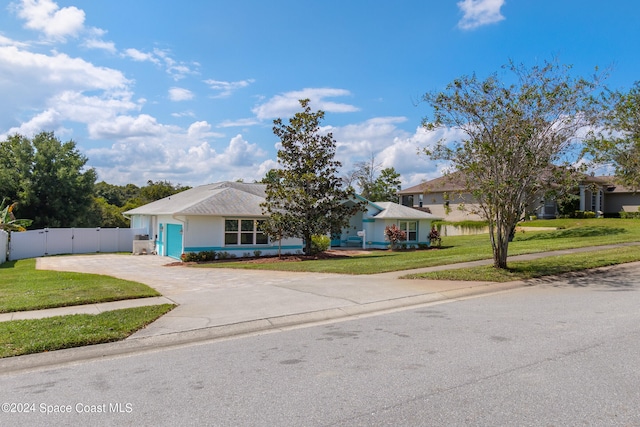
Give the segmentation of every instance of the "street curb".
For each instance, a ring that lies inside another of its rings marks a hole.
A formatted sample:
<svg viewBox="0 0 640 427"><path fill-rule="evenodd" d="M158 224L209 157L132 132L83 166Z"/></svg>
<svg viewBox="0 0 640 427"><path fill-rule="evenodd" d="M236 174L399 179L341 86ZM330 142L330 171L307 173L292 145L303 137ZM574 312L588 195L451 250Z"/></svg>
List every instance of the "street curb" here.
<svg viewBox="0 0 640 427"><path fill-rule="evenodd" d="M363 316L401 310L444 301L454 301L481 295L506 291L533 285L523 281L499 283L494 282L450 290L374 302L351 306L260 319L181 332L175 332L148 337L130 338L121 341L59 350L0 359L0 373L9 374L83 362L89 360L126 356L137 353L157 351L218 340L234 338L304 326L311 326L327 321L356 319Z"/></svg>

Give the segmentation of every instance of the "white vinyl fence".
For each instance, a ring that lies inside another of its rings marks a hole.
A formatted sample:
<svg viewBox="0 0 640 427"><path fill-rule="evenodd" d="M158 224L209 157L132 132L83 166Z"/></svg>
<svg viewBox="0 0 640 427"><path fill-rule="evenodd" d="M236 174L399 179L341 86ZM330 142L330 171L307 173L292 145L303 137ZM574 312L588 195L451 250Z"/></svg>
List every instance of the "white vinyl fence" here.
<svg viewBox="0 0 640 427"><path fill-rule="evenodd" d="M9 247L9 260L16 260L49 255L94 253L107 252L132 252L134 236L146 233L146 229L118 228L52 228L50 229L32 230L11 233Z"/></svg>
<svg viewBox="0 0 640 427"><path fill-rule="evenodd" d="M4 263L7 259L8 253L8 240L9 236L8 233L3 230L0 230L0 264Z"/></svg>

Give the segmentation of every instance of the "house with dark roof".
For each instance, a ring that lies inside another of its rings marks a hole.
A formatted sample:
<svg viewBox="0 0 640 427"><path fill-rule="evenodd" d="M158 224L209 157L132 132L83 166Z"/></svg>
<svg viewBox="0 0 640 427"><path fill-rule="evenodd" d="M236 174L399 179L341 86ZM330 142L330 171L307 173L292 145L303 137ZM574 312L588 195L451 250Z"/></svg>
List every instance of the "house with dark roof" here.
<svg viewBox="0 0 640 427"><path fill-rule="evenodd" d="M279 248L286 253L300 253L304 246L300 238L285 239L281 242L272 240L261 231L260 225L267 217L263 214L260 204L264 202L266 185L258 183L221 182L192 188L165 198L125 212L131 220L131 227L146 230L157 254L179 259L182 253L206 251L226 252L238 257L253 256L255 251L260 251L261 255L273 255L278 253ZM331 237L331 246L338 247L385 248L389 245L384 238L384 230L387 225L395 224L407 234L407 245L428 244L432 220L441 219L432 214L390 202L373 203L357 196L357 200L344 202L349 203L365 202L365 210L357 213L350 220L348 226L342 229L340 233Z"/></svg>
<svg viewBox="0 0 640 427"><path fill-rule="evenodd" d="M468 220L483 220L482 212L473 196L466 187L465 181L459 172L455 172L399 191L400 203L405 206L427 208L435 215L454 222ZM575 208L581 211L592 211L598 216L613 216L623 211L630 212L637 212L640 207L640 194L622 186L615 184L614 178L610 176L593 176L585 175L575 192L579 197L579 204ZM555 200L544 200L540 197L534 198L534 202L527 214L546 219L558 217L558 206Z"/></svg>

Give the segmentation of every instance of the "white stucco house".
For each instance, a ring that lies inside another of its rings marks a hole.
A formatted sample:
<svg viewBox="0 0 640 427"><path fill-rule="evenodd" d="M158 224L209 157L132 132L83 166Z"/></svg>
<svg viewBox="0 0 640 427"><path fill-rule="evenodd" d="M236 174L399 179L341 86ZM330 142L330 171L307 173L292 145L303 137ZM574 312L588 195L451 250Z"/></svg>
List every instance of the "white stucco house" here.
<svg viewBox="0 0 640 427"><path fill-rule="evenodd" d="M271 240L260 231L260 222L265 219L260 205L265 199L265 183L220 182L196 187L125 212L125 216L131 219L131 228L141 228L146 230L156 252L160 255L179 259L182 253L206 251L226 252L238 257L253 256L256 250L262 255L276 255L280 246L284 253L301 253L304 246L300 238L285 239L281 242ZM422 211L390 202L373 203L357 197L361 201L365 202L365 211L356 213L340 234L332 236L331 245L335 247L360 247L370 249L386 249L388 245L384 238L385 226L395 224L407 233L407 245L427 244L432 221L440 218Z"/></svg>

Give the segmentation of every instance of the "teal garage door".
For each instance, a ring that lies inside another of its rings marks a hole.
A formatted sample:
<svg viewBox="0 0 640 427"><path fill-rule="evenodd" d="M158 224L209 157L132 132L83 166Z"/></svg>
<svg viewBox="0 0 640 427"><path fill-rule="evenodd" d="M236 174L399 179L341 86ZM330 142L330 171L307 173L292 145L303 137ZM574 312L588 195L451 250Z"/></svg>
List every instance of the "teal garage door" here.
<svg viewBox="0 0 640 427"><path fill-rule="evenodd" d="M182 225L178 224L168 224L166 229L167 233L167 251L166 255L179 260L183 250L182 245Z"/></svg>

